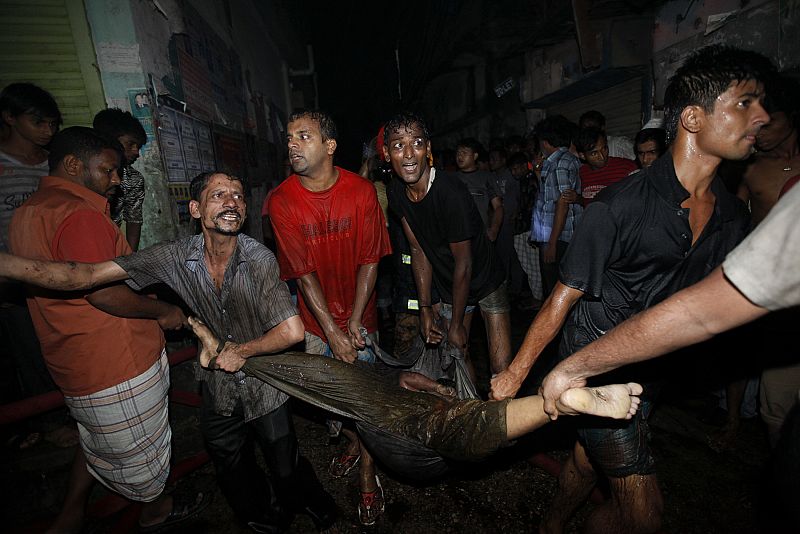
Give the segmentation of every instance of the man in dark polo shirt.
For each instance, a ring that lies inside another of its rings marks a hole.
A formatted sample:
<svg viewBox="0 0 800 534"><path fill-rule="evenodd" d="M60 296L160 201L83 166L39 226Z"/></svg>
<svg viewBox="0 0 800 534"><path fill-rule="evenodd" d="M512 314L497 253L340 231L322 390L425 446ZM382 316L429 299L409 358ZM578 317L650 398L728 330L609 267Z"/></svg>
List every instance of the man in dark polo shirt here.
<svg viewBox="0 0 800 534"><path fill-rule="evenodd" d="M559 281L533 322L513 363L492 381L492 395L496 400L514 396L545 345L564 327L560 352L563 359L628 318L706 276L744 236L748 220L744 205L726 191L715 171L722 159L745 159L752 151L757 132L770 119L762 107L763 81L771 67L759 54L718 46L705 48L690 58L671 80L665 95L666 121L673 144L671 150L650 167L602 191L585 212L559 268ZM575 449L562 470L553 503L541 527L543 532L561 532L573 512L583 503L597 479L596 467L609 479L613 498L595 509L587 521L589 531L654 532L659 529L663 504L648 446L646 419L650 410L646 403L631 423L608 428L580 429ZM642 370L620 371L642 379Z"/></svg>

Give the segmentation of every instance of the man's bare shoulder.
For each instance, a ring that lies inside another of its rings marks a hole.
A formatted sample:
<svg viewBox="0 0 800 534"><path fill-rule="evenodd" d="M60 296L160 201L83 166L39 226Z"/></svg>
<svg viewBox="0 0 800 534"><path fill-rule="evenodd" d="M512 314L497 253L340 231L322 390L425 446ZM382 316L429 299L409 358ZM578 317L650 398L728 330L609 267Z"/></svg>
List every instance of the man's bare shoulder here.
<svg viewBox="0 0 800 534"><path fill-rule="evenodd" d="M791 173L792 168L800 169L800 157L794 166L784 159L776 158L765 154L756 156L744 172L743 182L749 193L750 203L754 224L760 222L774 205L777 201L781 190L788 179L796 173Z"/></svg>
<svg viewBox="0 0 800 534"><path fill-rule="evenodd" d="M791 170L794 168L800 169L800 157L794 158L798 161L793 161L787 162L785 159L773 157L765 154L756 154L745 170L743 177L744 181L751 193L764 192L769 191L777 194L783 186L788 178L792 176Z"/></svg>

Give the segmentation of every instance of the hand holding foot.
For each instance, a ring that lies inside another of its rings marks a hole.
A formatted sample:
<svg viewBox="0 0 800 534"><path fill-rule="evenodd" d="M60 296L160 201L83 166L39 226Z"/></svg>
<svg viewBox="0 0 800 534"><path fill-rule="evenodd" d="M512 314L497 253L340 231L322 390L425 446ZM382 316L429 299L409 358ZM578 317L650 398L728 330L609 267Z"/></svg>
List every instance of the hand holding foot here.
<svg viewBox="0 0 800 534"><path fill-rule="evenodd" d="M200 342L200 346L198 352L198 360L202 368L211 368L210 365L213 359L217 358L217 353L216 348L219 343L209 328L200 320L194 317L189 317L188 320L189 325L194 333L198 338Z"/></svg>
<svg viewBox="0 0 800 534"><path fill-rule="evenodd" d="M547 375L539 389L539 394L544 398L544 410L551 420L556 420L559 414L557 403L563 393L572 388L579 388L586 385L586 380L576 376L572 373L559 369L563 366L563 362Z"/></svg>
<svg viewBox="0 0 800 534"><path fill-rule="evenodd" d="M566 391L561 395L556 404L558 411L563 414L568 415L586 414L619 419L631 419L638 409L640 402L639 396L643 390L642 386L636 383L627 384L615 384L599 387L585 388L573 388Z"/></svg>

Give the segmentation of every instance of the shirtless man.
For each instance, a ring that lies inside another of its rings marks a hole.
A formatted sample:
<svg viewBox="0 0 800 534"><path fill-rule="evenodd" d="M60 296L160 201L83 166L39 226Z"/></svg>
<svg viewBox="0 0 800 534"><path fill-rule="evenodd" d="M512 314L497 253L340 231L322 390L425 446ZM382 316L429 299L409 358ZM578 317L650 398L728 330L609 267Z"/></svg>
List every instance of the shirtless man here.
<svg viewBox="0 0 800 534"><path fill-rule="evenodd" d="M737 194L743 201L750 203L752 227L758 225L776 203L780 192L787 180L800 173L800 139L797 126L800 115L800 88L796 82L785 77L779 76L767 83L764 107L770 115L770 122L762 128L756 139L756 151L746 169Z"/></svg>

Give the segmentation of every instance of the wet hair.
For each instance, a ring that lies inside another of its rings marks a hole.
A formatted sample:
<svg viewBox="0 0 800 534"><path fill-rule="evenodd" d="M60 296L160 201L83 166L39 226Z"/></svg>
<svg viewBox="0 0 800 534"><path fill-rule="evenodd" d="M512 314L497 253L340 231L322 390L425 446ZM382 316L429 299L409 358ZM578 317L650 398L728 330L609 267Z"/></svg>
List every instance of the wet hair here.
<svg viewBox="0 0 800 534"><path fill-rule="evenodd" d="M460 139L456 145L457 149L462 147L470 149L473 153L483 154L484 150L481 144L477 139L470 137Z"/></svg>
<svg viewBox="0 0 800 534"><path fill-rule="evenodd" d="M292 113L287 121L290 123L303 118L307 118L316 121L319 126L323 141L332 140L337 140L337 128L335 123L329 114L320 110L299 110Z"/></svg>
<svg viewBox="0 0 800 534"><path fill-rule="evenodd" d="M542 120L535 126L535 132L540 141L546 141L551 145L555 147L567 147L571 144L573 127L571 122L561 115L553 115Z"/></svg>
<svg viewBox="0 0 800 534"><path fill-rule="evenodd" d="M668 142L672 142L676 137L681 113L687 106L699 106L707 113L713 112L716 99L727 90L731 84L753 80L765 82L774 71L774 67L768 59L762 55L754 52L721 45L713 45L704 48L690 56L670 79L665 91L664 100L665 115L664 122Z"/></svg>
<svg viewBox="0 0 800 534"><path fill-rule="evenodd" d="M634 150L638 149L638 146L649 141L655 141L659 154L663 154L666 149L666 133L664 129L660 128L646 128L639 131L636 135L634 141Z"/></svg>
<svg viewBox="0 0 800 534"><path fill-rule="evenodd" d="M129 135L133 137L141 148L147 141L146 133L142 125L130 112L115 108L111 108L98 112L93 119L93 128L111 137L118 138L124 135Z"/></svg>
<svg viewBox="0 0 800 534"><path fill-rule="evenodd" d="M528 162L527 156L521 152L517 152L510 155L506 162L508 169L516 165L522 165L527 166Z"/></svg>
<svg viewBox="0 0 800 534"><path fill-rule="evenodd" d="M764 107L768 113L784 112L797 128L798 119L800 121L800 84L797 80L790 78L784 74L776 74L769 77L765 83L765 92Z"/></svg>
<svg viewBox="0 0 800 534"><path fill-rule="evenodd" d="M583 127L584 122L588 121L596 124L599 129L604 130L606 125L606 120L603 114L596 110L590 110L583 113L580 117L578 123L580 127Z"/></svg>
<svg viewBox="0 0 800 534"><path fill-rule="evenodd" d="M66 156L72 155L88 166L90 159L107 149L115 150L122 162L123 154L122 148L117 140L91 128L78 126L74 126L65 129L55 134L50 143L49 148L48 162L50 172L54 172Z"/></svg>
<svg viewBox="0 0 800 534"><path fill-rule="evenodd" d="M395 115L384 124L384 145L388 147L388 140L391 133L408 130L416 125L421 130L425 140L429 140L430 134L427 126L424 120L418 115L411 112L402 112Z"/></svg>
<svg viewBox="0 0 800 534"><path fill-rule="evenodd" d="M599 128L595 127L588 127L580 130L575 140L574 140L576 149L578 152L585 153L591 152L595 147L601 137L606 138L605 132Z"/></svg>
<svg viewBox="0 0 800 534"><path fill-rule="evenodd" d="M213 176L220 174L227 176L232 181L237 181L242 184L243 190L246 195L246 190L245 183L237 176L222 171L214 170L215 171L204 172L198 175L194 178L192 180L189 187L191 200L199 201L203 192L207 187L210 180Z"/></svg>
<svg viewBox="0 0 800 534"><path fill-rule="evenodd" d="M59 125L62 123L62 117L56 101L49 92L31 83L13 83L6 86L0 93L0 112L6 112L15 117L25 113L31 113L43 118L55 118Z"/></svg>

